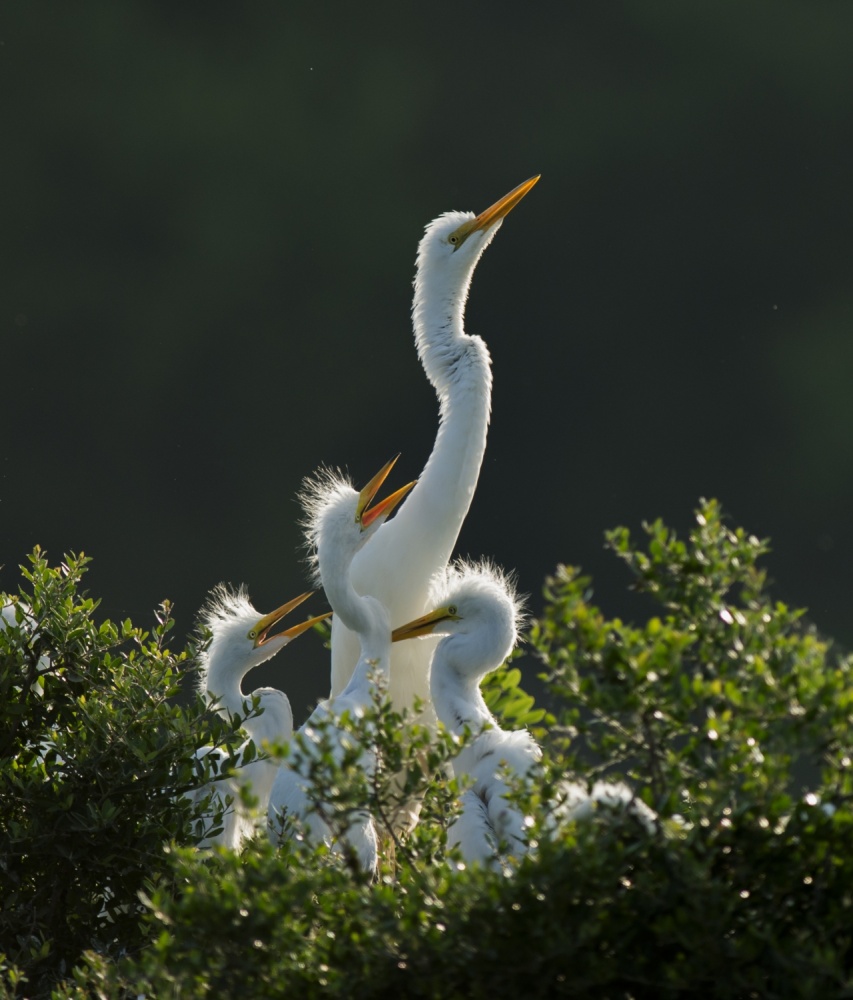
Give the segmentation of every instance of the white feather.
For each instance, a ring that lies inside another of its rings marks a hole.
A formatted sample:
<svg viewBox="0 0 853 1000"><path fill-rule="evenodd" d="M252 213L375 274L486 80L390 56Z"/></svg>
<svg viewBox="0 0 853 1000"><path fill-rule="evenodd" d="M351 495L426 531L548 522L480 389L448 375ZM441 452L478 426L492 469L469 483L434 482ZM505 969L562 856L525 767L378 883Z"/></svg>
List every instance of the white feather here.
<svg viewBox="0 0 853 1000"><path fill-rule="evenodd" d="M503 844L513 856L525 853L525 817L509 797L508 777L525 777L541 758L541 749L527 730L504 731L488 709L480 691L480 680L503 663L515 645L522 612L512 577L490 563L459 562L433 582L432 599L438 615L443 608L449 615L435 625L434 634L443 635L432 658L431 693L438 718L454 735L461 736L467 731L479 734L453 760L453 775L471 787L461 797L462 814L452 828L465 862L497 863L496 845Z"/></svg>
<svg viewBox="0 0 853 1000"><path fill-rule="evenodd" d="M357 593L352 586L350 571L355 554L381 529L381 516L365 528L357 515L359 494L340 473L323 470L305 483L302 493L309 542L315 546L318 571L336 620L344 623L358 639L359 653L355 668L343 689L318 706L299 731L299 740L292 741L290 754L276 776L269 802L268 829L274 844L292 832L290 821L296 819L313 842L324 841L333 851L353 850L363 870L373 872L377 864L377 838L373 819L367 810L357 809L344 817L335 814L336 825L343 823L341 830L331 828L323 814L331 818L334 809L313 786L310 775L319 752L321 730L332 740L331 752L338 765L351 748L351 737L337 722L344 713L356 719L373 703L377 685L387 687L390 663L391 630L387 611L380 601ZM363 746L356 765L370 778L377 766L374 748Z"/></svg>
<svg viewBox="0 0 853 1000"><path fill-rule="evenodd" d="M250 670L274 656L291 640L286 636L273 636L257 648L248 635L261 618L243 587L233 590L221 583L211 593L200 614L201 623L212 632L210 645L202 655L198 682L214 708L227 720L238 715L249 738L238 748L236 769L228 777L216 780L190 794L191 801L200 802L211 796L206 813L208 824L215 813L224 812L222 832L214 837L204 836L199 843L203 848L217 844L238 851L246 839L252 835L265 811L279 764L262 751L266 743L285 742L293 733L293 718L289 700L281 690L267 687L256 689L248 696L243 694L241 683ZM216 773L227 767L228 753L222 748L203 747L196 753L199 761L212 754L217 758ZM247 810L242 804L241 789L249 790L258 802L257 809ZM259 699L259 714L246 718L254 697ZM241 762L252 742L257 755L247 763Z"/></svg>
<svg viewBox="0 0 853 1000"><path fill-rule="evenodd" d="M353 561L352 580L356 592L373 595L385 605L394 624L417 618L427 610L432 577L446 569L474 494L485 450L491 403L491 362L485 342L464 330L464 310L474 269L500 226L501 212L455 241L453 234L476 217L471 213L447 212L428 224L418 247L412 316L417 353L439 400L439 425L434 447L416 485L395 518L382 527L369 547L362 550ZM396 710L411 709L417 697L424 705L424 722L433 722L428 670L435 641L425 640L419 643L398 643L392 651L389 697ZM358 640L336 616L332 628L332 696L342 691L358 659Z"/></svg>

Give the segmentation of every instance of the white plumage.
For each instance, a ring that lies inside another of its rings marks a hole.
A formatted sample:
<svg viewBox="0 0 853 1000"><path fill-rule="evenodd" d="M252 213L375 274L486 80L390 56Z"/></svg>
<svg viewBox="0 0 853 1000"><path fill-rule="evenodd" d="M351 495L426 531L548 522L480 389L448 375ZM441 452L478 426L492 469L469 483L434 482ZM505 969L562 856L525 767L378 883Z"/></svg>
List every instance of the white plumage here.
<svg viewBox="0 0 853 1000"><path fill-rule="evenodd" d="M436 596L438 608L393 632L395 640L430 634L443 636L432 655L431 694L437 717L454 735L462 736L466 729L478 735L460 751L453 763L454 775L472 786L461 796L461 814L448 831L448 846L457 845L465 861L493 865L498 861L498 848L502 846L516 857L526 852L524 817L518 807L507 798L509 789L504 773L525 777L541 758L541 749L527 730L504 731L488 709L480 691L480 680L503 663L516 644L521 606L511 579L491 564L459 563L449 569Z"/></svg>
<svg viewBox="0 0 853 1000"><path fill-rule="evenodd" d="M657 827L657 814L637 797L629 785L620 781L598 780L590 787L578 781L565 781L560 784L557 791L558 799L552 805L547 825L552 831L557 830L567 823L575 821L587 822L603 809L632 816L650 834Z"/></svg>
<svg viewBox="0 0 853 1000"><path fill-rule="evenodd" d="M486 803L475 788L466 788L459 797L459 812L448 828L448 846L457 848L467 863L477 862L488 867L495 867L499 853L499 846Z"/></svg>
<svg viewBox="0 0 853 1000"><path fill-rule="evenodd" d="M478 735L460 751L453 763L454 775L469 785L460 797L461 812L448 829L448 847L457 846L464 860L495 868L506 855L518 857L527 852L526 823L522 812L507 796L511 789L507 779L532 777L543 752L527 730L504 731L489 711L479 689L482 679L506 660L517 640L522 607L511 578L489 563L458 562L439 580L434 596L436 609L393 632L394 641L431 634L443 636L433 654L431 674L432 698L438 718L454 735L461 736L467 730ZM655 827L656 815L622 782L596 781L591 788L577 781L564 781L558 789L558 800L551 805L545 826L553 831L568 822L589 820L600 808L628 812L649 832Z"/></svg>
<svg viewBox="0 0 853 1000"><path fill-rule="evenodd" d="M28 643L35 643L38 639L37 623L29 606L23 601L17 598L0 606L0 631L5 631L9 626L13 629L20 628ZM64 765L64 760L57 752L53 739L42 739L38 741L38 757L45 761L50 760L50 771L56 771ZM45 654L41 654L36 665L36 674L43 674L51 669L51 659ZM43 679L38 676L31 681L30 692L39 699L44 695ZM21 692L21 685L13 685L12 692ZM24 741L24 746L33 747L32 742ZM0 600L6 601L7 595L0 595Z"/></svg>
<svg viewBox="0 0 853 1000"><path fill-rule="evenodd" d="M485 449L491 398L490 356L483 340L464 331L464 309L474 269L505 216L536 183L537 177L527 181L478 216L462 212L448 212L429 222L418 249L412 314L417 351L425 371L438 396L440 409L439 426L434 448L414 489L392 522L386 524L352 562L352 583L357 593L373 595L385 605L393 621L407 621L427 610L431 577L446 569L476 486ZM389 694L395 709L411 708L416 696L425 703L425 722L435 719L430 704L429 667L434 641L417 642L393 648ZM336 615L332 630L332 697L344 689L358 658L358 639Z"/></svg>
<svg viewBox="0 0 853 1000"><path fill-rule="evenodd" d="M37 624L28 605L19 598L0 605L0 630L5 630L7 626L20 627L31 640L38 639L38 633L35 629ZM51 663L49 657L43 654L39 658L37 665L37 673L43 673L50 669ZM33 692L39 691L38 685L34 683ZM1 595L0 599L6 601L6 595ZM20 616L21 622L17 622Z"/></svg>
<svg viewBox="0 0 853 1000"><path fill-rule="evenodd" d="M307 534L315 547L319 575L336 620L342 620L359 640L358 662L348 682L340 692L318 706L299 731L300 739L292 741L290 755L277 773L270 798L268 816L269 831L274 843L290 833L289 820L298 820L314 843L324 841L339 854L351 850L362 870L373 873L377 863L377 838L373 818L366 809L355 808L342 815L313 788L310 775L323 729L331 743L330 750L337 763L354 750L351 737L337 723L344 712L354 721L372 704L377 684L387 687L390 664L391 630L387 610L376 598L356 594L349 575L353 557L370 539L413 484L406 486L372 508L368 507L393 464L393 460L359 493L340 475L325 471L306 483L302 496L307 518ZM376 766L375 749L362 745L357 757L357 766L371 778Z"/></svg>
<svg viewBox="0 0 853 1000"><path fill-rule="evenodd" d="M209 796L208 817L223 811L223 830L215 836L201 838L200 847L216 844L238 850L255 829L256 814L242 807L240 790L249 789L258 802L258 809L265 814L278 763L262 753L265 742L284 742L290 738L293 728L292 710L287 696L280 690L268 687L256 689L249 696L242 694L242 679L255 667L271 658L294 638L328 615L318 616L274 635L268 633L283 617L311 595L306 593L263 617L254 609L244 588L233 591L220 584L212 593L201 613L201 621L212 633L211 643L201 659L199 682L213 706L226 719L239 716L248 738L238 750L238 760L242 759L251 742L259 756L238 766L228 777L212 782L191 794L192 800L201 801ZM223 748L203 747L196 753L199 761L212 755L217 759L212 768L218 774L228 767L228 754ZM247 718L253 697L258 698L260 713Z"/></svg>

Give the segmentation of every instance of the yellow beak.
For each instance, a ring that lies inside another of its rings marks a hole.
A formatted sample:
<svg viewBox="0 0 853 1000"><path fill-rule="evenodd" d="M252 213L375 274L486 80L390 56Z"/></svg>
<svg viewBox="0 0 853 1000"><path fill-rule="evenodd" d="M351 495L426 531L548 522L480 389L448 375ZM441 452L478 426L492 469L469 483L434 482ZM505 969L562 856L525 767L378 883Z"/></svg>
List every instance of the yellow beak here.
<svg viewBox="0 0 853 1000"><path fill-rule="evenodd" d="M454 231L449 238L449 242L457 249L473 232L490 228L500 221L511 211L539 180L541 175L536 175L519 185L475 218L464 223Z"/></svg>
<svg viewBox="0 0 853 1000"><path fill-rule="evenodd" d="M290 640L295 638L332 614L331 611L299 623L296 625L273 636L269 635L270 630L284 617L315 593L311 591L305 593L285 604L259 620L248 633L248 638L252 640L254 649L261 646L271 638L278 637L286 637Z"/></svg>
<svg viewBox="0 0 853 1000"><path fill-rule="evenodd" d="M356 520L361 523L362 528L367 528L380 516L388 517L396 507L413 487L416 481L411 482L372 507L369 507L400 455L397 455L384 466L368 483L361 491L359 495L359 500L356 510Z"/></svg>
<svg viewBox="0 0 853 1000"><path fill-rule="evenodd" d="M457 614L455 606L452 605L436 609L394 630L391 637L394 642L418 637L432 633L442 622L454 620L460 620L461 616Z"/></svg>

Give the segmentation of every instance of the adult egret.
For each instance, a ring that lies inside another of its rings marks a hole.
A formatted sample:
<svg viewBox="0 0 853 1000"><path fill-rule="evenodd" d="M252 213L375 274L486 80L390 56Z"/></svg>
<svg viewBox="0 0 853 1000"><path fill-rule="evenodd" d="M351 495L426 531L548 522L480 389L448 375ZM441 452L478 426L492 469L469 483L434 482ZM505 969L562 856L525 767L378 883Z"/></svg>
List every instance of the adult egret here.
<svg viewBox="0 0 853 1000"><path fill-rule="evenodd" d="M284 741L290 738L293 728L292 710L287 696L280 690L268 687L256 689L248 696L243 694L241 683L250 670L273 657L292 640L328 616L331 612L303 621L281 632L271 632L281 620L310 596L312 592L305 593L261 618L243 588L233 591L220 584L212 593L200 617L212 634L210 645L202 657L199 681L212 705L224 718L239 717L248 737L238 750L238 760L242 758L253 742L255 751L261 751L264 741ZM238 850L253 830L253 819L240 806L241 790L249 787L264 812L278 765L267 756L252 756L251 760L241 763L233 774L194 792L191 797L197 801L211 795L209 813L224 812L222 834L202 840L202 847L215 843ZM220 771L228 766L229 754L222 748L204 747L196 753L199 760L214 755L217 762L213 769ZM246 717L253 697L259 698L259 714Z"/></svg>
<svg viewBox="0 0 853 1000"><path fill-rule="evenodd" d="M448 831L448 844L458 846L465 861L495 865L499 847L502 843L516 856L525 853L524 818L520 810L506 797L510 789L504 777L505 771L524 777L541 758L541 749L527 730L504 731L489 710L480 691L481 680L504 662L516 643L522 606L511 578L487 561L477 564L461 562L448 568L439 607L392 632L394 642L429 635L443 636L433 653L430 685L433 704L439 720L457 737L467 730L478 735L459 752L452 765L455 776L473 783L461 796L461 814Z"/></svg>
<svg viewBox="0 0 853 1000"><path fill-rule="evenodd" d="M464 331L464 309L474 268L507 215L538 181L538 175L524 182L482 213L448 212L429 222L418 248L412 314L417 353L439 399L439 427L433 450L416 485L398 513L353 560L352 581L356 591L374 595L385 605L393 621L405 621L425 613L432 576L445 571L473 496L485 448L491 401L490 355L483 340ZM425 704L425 722L435 719L429 704L429 662L434 643L425 642L394 647L389 696L396 709L411 708L416 696ZM332 624L332 697L343 690L358 659L358 639L337 615Z"/></svg>
<svg viewBox="0 0 853 1000"><path fill-rule="evenodd" d="M290 817L302 822L313 842L323 841L340 853L344 844L353 852L362 870L373 873L377 862L377 837L374 822L368 811L360 808L332 819L335 806L324 802L313 788L310 776L318 745L328 740L331 753L339 764L354 748L350 737L337 723L342 715L358 719L371 704L377 684L386 687L389 679L391 636L390 620L383 604L371 596L360 596L353 587L349 571L355 554L368 542L414 484L408 484L375 505L370 506L397 459L391 460L359 493L343 477L327 471L306 483L302 498L306 509L308 535L315 545L320 578L336 619L340 618L359 640L359 659L347 684L339 693L319 705L299 731L301 739L291 744L291 754L277 774L270 797L268 815L270 836L275 843L284 838ZM374 749L362 747L357 764L370 778L376 767Z"/></svg>

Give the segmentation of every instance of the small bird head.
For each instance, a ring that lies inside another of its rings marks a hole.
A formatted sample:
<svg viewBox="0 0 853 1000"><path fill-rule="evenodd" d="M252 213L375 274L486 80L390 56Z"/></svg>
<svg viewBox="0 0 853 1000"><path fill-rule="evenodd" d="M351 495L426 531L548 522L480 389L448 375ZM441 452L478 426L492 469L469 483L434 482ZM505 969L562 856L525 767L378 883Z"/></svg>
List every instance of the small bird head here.
<svg viewBox="0 0 853 1000"><path fill-rule="evenodd" d="M329 616L331 612L308 619L277 633L271 632L283 618L311 596L313 592L304 593L265 616L261 616L251 603L245 590L241 588L235 591L221 585L216 588L202 613L202 622L213 634L207 653L208 665L223 670L226 663L234 673L245 672L269 659L295 638Z"/></svg>
<svg viewBox="0 0 853 1000"><path fill-rule="evenodd" d="M446 578L436 596L434 610L392 631L392 642L430 635L450 637L465 636L473 653L456 661L457 668L478 676L493 670L505 660L516 643L521 619L521 601L517 594L512 577L488 562L475 563L459 562L448 569Z"/></svg>
<svg viewBox="0 0 853 1000"><path fill-rule="evenodd" d="M536 184L540 175L536 175L519 185L484 211L477 215L470 212L446 212L428 224L418 252L418 267L420 271L434 267L461 273L471 271L485 248L491 241L506 216Z"/></svg>
<svg viewBox="0 0 853 1000"><path fill-rule="evenodd" d="M309 591L286 603L267 615L254 622L248 632L246 638L252 643L253 649L258 650L272 645L275 652L303 633L331 615L331 611L302 621L280 632L270 634L272 629L288 614L311 596L314 591Z"/></svg>
<svg viewBox="0 0 853 1000"><path fill-rule="evenodd" d="M305 515L303 522L306 532L306 540L315 577L318 583L323 584L324 565L327 573L341 574L346 572L353 557L391 514L416 483L411 482L380 501L374 502L378 492L397 460L397 456L389 462L358 492L349 479L335 470L323 469L304 481L300 496Z"/></svg>

